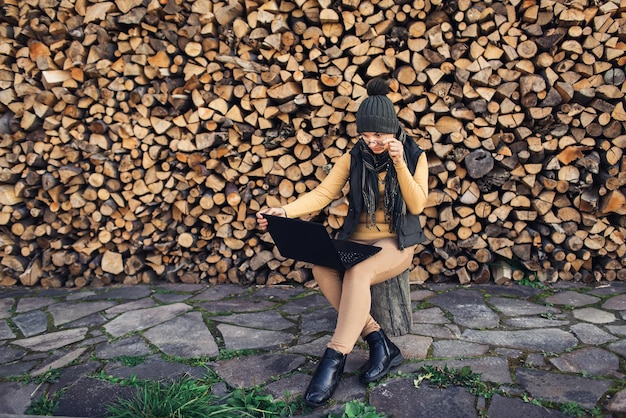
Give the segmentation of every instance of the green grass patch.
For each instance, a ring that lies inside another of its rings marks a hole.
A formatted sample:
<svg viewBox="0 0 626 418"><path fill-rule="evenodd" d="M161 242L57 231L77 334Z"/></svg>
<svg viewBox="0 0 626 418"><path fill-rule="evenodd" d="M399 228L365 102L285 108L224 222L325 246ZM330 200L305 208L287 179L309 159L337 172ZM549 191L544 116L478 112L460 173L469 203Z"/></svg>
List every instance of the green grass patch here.
<svg viewBox="0 0 626 418"><path fill-rule="evenodd" d="M461 386L467 388L470 393L487 398L491 398L495 392L495 388L491 385L486 383L481 380L481 375L473 372L468 365L459 369L453 368L449 368L446 364L444 367L432 366L422 366L415 374L414 385L417 389L422 382L427 381L432 385L437 387L444 388L451 386Z"/></svg>
<svg viewBox="0 0 626 418"><path fill-rule="evenodd" d="M275 401L271 395L259 393L257 388L249 389L237 389L222 397L212 394L211 389L215 380L211 378L207 380L197 380L187 377L170 383L154 381L149 381L140 386L135 396L129 399L121 399L107 406L106 417L111 418L208 418L283 417L291 416L303 406L296 402Z"/></svg>
<svg viewBox="0 0 626 418"><path fill-rule="evenodd" d="M49 395L45 392L43 395L33 401L29 407L26 411L27 414L32 415L52 416L55 412L58 407L58 394Z"/></svg>
<svg viewBox="0 0 626 418"><path fill-rule="evenodd" d="M346 403L344 411L342 415L337 415L330 413L327 418L387 418L387 415L382 413L377 412L375 407L367 404L362 401L358 400L354 400Z"/></svg>
<svg viewBox="0 0 626 418"><path fill-rule="evenodd" d="M532 278L527 276L516 282L518 285L525 286L537 289L547 290L551 290L551 288L547 285L533 277Z"/></svg>

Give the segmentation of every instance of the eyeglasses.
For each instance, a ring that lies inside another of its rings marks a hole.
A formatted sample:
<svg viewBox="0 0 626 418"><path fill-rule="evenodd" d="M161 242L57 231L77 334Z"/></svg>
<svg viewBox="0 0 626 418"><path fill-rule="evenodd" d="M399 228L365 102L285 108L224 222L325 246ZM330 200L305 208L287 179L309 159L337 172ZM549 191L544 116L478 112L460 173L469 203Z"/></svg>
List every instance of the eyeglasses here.
<svg viewBox="0 0 626 418"><path fill-rule="evenodd" d="M372 146L376 146L380 147L384 146L384 142L389 138L380 139L376 140L378 139L365 138L364 136L360 136L359 139L364 141L367 145Z"/></svg>

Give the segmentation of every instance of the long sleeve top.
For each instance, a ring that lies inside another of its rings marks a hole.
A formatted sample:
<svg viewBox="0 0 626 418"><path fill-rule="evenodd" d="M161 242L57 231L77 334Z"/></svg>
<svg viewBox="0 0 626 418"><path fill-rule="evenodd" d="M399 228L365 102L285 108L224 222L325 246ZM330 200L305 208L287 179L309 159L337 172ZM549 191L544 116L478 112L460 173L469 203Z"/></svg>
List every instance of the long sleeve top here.
<svg viewBox="0 0 626 418"><path fill-rule="evenodd" d="M327 176L316 188L283 207L287 217L296 218L323 209L335 199L341 197L341 192L350 177L350 168L351 154L347 153L339 158ZM428 197L428 166L426 153L422 153L413 176L404 162L394 165L396 170L401 193L409 213L416 215L423 211ZM357 240L374 240L397 236L389 231L389 226L385 219L384 208L382 201L384 188L384 179L386 172L379 173L379 203L376 210L375 216L377 228L368 228L366 224L366 215L361 213L358 226L350 238ZM349 193L361 193L360 189Z"/></svg>

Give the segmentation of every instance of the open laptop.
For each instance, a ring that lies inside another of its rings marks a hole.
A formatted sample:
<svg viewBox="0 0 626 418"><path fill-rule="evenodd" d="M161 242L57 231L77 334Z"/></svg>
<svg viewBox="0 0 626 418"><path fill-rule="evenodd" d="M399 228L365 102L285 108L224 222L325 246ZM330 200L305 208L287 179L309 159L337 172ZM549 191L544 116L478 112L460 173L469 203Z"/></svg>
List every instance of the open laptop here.
<svg viewBox="0 0 626 418"><path fill-rule="evenodd" d="M380 247L356 243L351 241L332 239L323 224L305 221L298 219L292 219L265 214L263 215L268 221L268 230L282 256L340 270L346 270L380 251Z"/></svg>

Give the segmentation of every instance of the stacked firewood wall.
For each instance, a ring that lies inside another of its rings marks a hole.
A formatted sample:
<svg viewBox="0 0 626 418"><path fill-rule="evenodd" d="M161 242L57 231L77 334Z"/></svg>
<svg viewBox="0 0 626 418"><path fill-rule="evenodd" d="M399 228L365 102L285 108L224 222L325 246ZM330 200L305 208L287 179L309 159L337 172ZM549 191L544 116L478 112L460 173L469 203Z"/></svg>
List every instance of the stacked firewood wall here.
<svg viewBox="0 0 626 418"><path fill-rule="evenodd" d="M427 239L416 251L410 277L415 282L429 280L468 283L505 282L527 278L551 282L560 280L599 281L626 280L626 103L626 0L448 0L297 0L293 1L125 0L0 0L0 285L73 287L147 283L153 281L259 284L312 283L308 265L282 258L267 235L256 230L255 212L262 207L283 204L317 186L335 161L356 142L355 114L369 80L381 76L394 79L392 98L403 124L429 156L430 198L422 219ZM347 211L345 197L338 197L327 210L309 217L336 231Z"/></svg>

